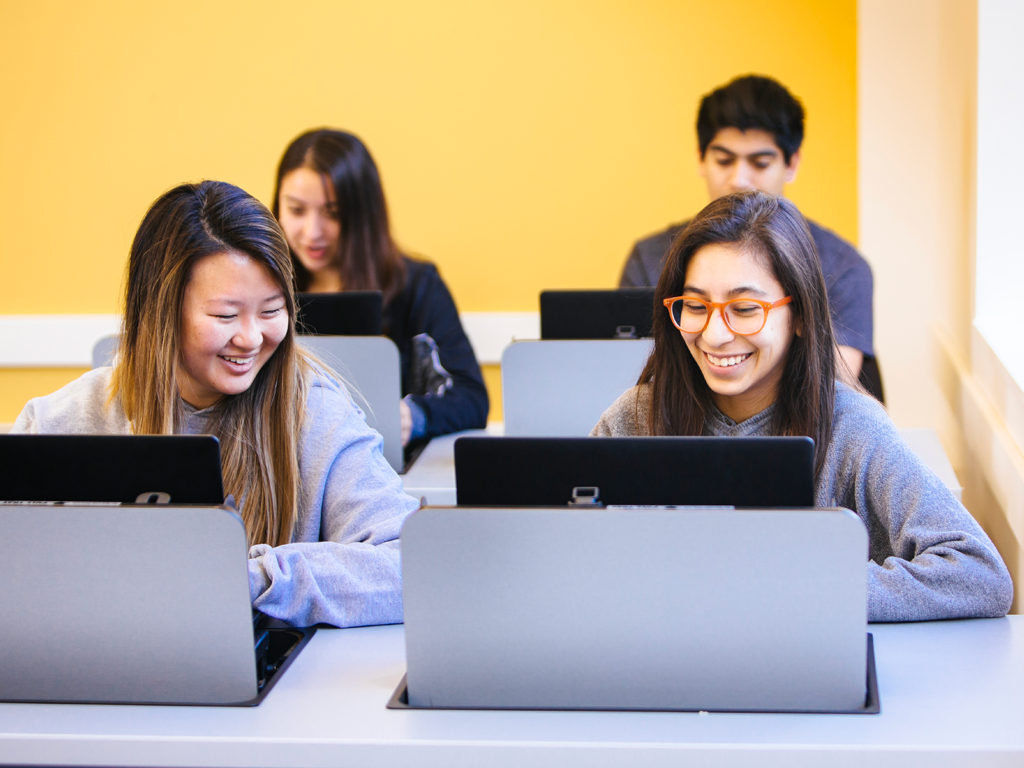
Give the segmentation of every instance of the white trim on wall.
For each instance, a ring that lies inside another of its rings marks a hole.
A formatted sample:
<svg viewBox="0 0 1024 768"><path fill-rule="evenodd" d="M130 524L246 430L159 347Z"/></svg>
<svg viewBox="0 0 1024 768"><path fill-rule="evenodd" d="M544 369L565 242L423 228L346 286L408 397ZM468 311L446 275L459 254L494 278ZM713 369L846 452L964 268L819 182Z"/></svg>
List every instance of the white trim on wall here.
<svg viewBox="0 0 1024 768"><path fill-rule="evenodd" d="M119 332L120 317L116 315L98 315L14 315L0 316L0 368L41 368L90 367L93 347L99 338ZM499 364L503 348L514 339L539 339L540 322L538 312L469 312L459 315L480 364Z"/></svg>
<svg viewBox="0 0 1024 768"><path fill-rule="evenodd" d="M91 367L92 347L100 337L119 332L120 315L12 315L0 316L0 368Z"/></svg>
<svg viewBox="0 0 1024 768"><path fill-rule="evenodd" d="M540 321L539 312L467 312L459 314L461 321L480 364L500 364L502 352L507 345L515 340L540 339Z"/></svg>

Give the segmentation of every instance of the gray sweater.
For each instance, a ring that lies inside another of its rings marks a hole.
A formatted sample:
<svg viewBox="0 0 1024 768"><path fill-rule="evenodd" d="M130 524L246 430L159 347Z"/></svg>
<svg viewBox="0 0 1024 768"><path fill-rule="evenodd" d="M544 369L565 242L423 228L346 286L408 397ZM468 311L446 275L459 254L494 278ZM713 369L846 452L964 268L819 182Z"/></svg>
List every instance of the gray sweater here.
<svg viewBox="0 0 1024 768"><path fill-rule="evenodd" d="M343 627L402 622L401 580L398 537L404 519L419 506L417 501L403 492L400 480L382 456L382 437L366 425L364 417L340 383L321 374L310 388L298 449L300 480L297 521L291 544L272 548L264 543L250 547L248 565L251 598L256 609L301 627L321 622ZM131 430L119 399L106 406L112 368L96 368L51 395L31 400L18 417L12 432L82 434L129 434ZM197 411L186 406L187 416L184 434L203 434L210 410Z"/></svg>
<svg viewBox="0 0 1024 768"><path fill-rule="evenodd" d="M879 403L840 384L837 388L833 435L814 497L818 506L842 506L857 513L869 532L868 595L869 621L904 621L1003 616L1009 609L1014 591L1010 575L991 541L966 509L908 447ZM634 436L651 434L647 416L651 395L650 385L642 385L625 392L603 415L591 434L599 436ZM739 424L715 410L706 419L704 434L715 436L769 436L773 406Z"/></svg>

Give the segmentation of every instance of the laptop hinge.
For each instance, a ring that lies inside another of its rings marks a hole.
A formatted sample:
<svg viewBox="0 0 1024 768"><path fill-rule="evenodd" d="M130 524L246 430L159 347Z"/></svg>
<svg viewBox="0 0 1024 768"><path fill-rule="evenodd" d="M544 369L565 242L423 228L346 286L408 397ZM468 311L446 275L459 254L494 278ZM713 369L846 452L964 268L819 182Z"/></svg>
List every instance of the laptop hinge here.
<svg viewBox="0 0 1024 768"><path fill-rule="evenodd" d="M572 492L572 499L567 503L571 506L597 507L601 506L600 497L600 488L592 486L582 486L580 487L573 487Z"/></svg>

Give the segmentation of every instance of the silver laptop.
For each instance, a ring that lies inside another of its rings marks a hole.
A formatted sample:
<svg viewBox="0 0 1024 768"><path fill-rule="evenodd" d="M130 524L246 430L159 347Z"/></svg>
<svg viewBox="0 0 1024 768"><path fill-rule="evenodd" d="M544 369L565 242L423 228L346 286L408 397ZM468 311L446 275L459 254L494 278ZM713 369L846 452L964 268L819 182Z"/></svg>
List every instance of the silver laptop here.
<svg viewBox="0 0 1024 768"><path fill-rule="evenodd" d="M408 520L401 534L407 664L406 691L397 691L391 706L461 708L877 712L877 692L869 698L866 588L867 534L859 518L843 509L555 509L434 507L421 510Z"/></svg>
<svg viewBox="0 0 1024 768"><path fill-rule="evenodd" d="M274 637L255 629L249 594L246 539L242 521L234 512L222 507L155 505L1 503L0 508L0 560L5 566L4 586L0 593L0 649L0 701L253 705L270 689L267 679L275 670L258 670L262 650L275 653L276 680L311 633L307 630L274 630ZM277 645L291 643L282 661ZM262 635L263 649L255 640Z"/></svg>
<svg viewBox="0 0 1024 768"><path fill-rule="evenodd" d="M401 377L400 357L398 349L392 340L384 336L299 336L299 343L333 368L345 381L351 395L366 417L367 424L383 436L383 455L395 471L401 474L404 465L400 423Z"/></svg>
<svg viewBox="0 0 1024 768"><path fill-rule="evenodd" d="M585 437L589 434L603 413L624 392L635 385L653 347L652 339L562 340L517 341L504 348L501 361L504 417L504 435L509 436Z"/></svg>

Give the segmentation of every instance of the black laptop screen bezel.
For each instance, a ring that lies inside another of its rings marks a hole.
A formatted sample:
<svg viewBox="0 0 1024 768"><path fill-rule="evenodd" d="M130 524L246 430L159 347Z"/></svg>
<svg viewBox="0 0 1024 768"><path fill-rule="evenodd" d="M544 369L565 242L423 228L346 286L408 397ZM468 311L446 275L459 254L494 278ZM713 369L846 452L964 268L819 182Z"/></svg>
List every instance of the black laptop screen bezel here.
<svg viewBox="0 0 1024 768"><path fill-rule="evenodd" d="M600 505L675 506L814 507L814 442L806 437L464 437L455 441L456 495L459 506L558 506L570 503L574 488L598 487Z"/></svg>

